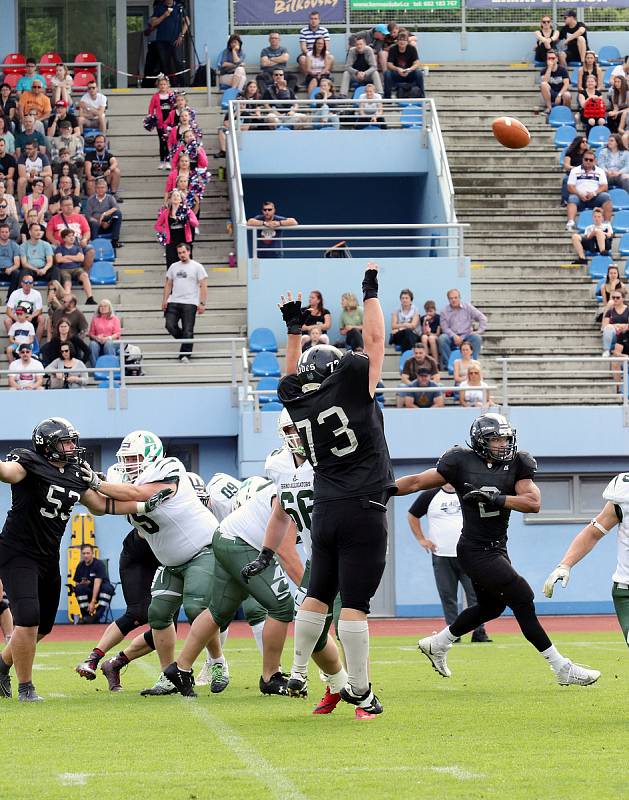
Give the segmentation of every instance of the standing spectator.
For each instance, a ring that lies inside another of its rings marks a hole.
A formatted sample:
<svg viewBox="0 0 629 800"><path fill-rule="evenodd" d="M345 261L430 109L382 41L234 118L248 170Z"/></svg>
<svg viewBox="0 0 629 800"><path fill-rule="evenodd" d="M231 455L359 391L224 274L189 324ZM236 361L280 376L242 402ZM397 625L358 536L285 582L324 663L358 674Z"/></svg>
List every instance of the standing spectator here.
<svg viewBox="0 0 629 800"><path fill-rule="evenodd" d="M327 332L331 326L331 313L324 305L323 298L321 292L317 290L312 290L309 295L309 304L306 308L302 309L302 322L301 326L302 334L302 346L310 342L310 332L315 327L319 327L321 334L320 339L320 343L325 344L329 344L329 338Z"/></svg>
<svg viewBox="0 0 629 800"><path fill-rule="evenodd" d="M620 187L629 192L629 153L626 149L623 142L622 137L619 133L613 133L608 138L607 146L600 148L597 155L598 165L605 171L609 187Z"/></svg>
<svg viewBox="0 0 629 800"><path fill-rule="evenodd" d="M593 209L593 219L592 224L586 226L583 236L578 233L572 233L572 243L577 255L576 264L585 265L588 263L586 255L593 256L598 254L607 255L611 250L613 238L613 229L611 223L604 220L602 208L597 207Z"/></svg>
<svg viewBox="0 0 629 800"><path fill-rule="evenodd" d="M53 331L57 330L60 322L63 320L69 324L69 335L77 347L74 336L81 340L88 329L88 324L84 315L77 307L78 303L76 297L70 293L65 293L62 299L62 304L59 308L54 310L51 321L51 327ZM89 349L86 353L82 346L78 348L77 352L79 352L82 360L89 360Z"/></svg>
<svg viewBox="0 0 629 800"><path fill-rule="evenodd" d="M44 193L44 180L41 178L36 178L32 183L32 193L24 196L21 203L21 215L23 219L26 219L30 211L35 211L37 215L37 221L43 226L48 209L48 200Z"/></svg>
<svg viewBox="0 0 629 800"><path fill-rule="evenodd" d="M51 194L52 184L52 171L49 159L46 155L38 151L34 142L30 142L25 145L25 153L18 158L18 181L17 185L18 197L19 202L21 203L28 189L32 187L33 182L37 179L42 179L44 183L44 191L46 195Z"/></svg>
<svg viewBox="0 0 629 800"><path fill-rule="evenodd" d="M86 364L76 357L75 349L71 342L65 342L60 347L60 356L52 361L45 369L45 372L49 374L50 378L49 389L76 389L85 387L88 382L88 372L83 372L69 373L72 371L86 368Z"/></svg>
<svg viewBox="0 0 629 800"><path fill-rule="evenodd" d="M482 336L487 324L487 317L470 303L462 303L459 289L450 289L447 294L448 303L440 313L442 333L439 337L439 347L442 368L447 369L451 351L453 347L459 348L463 341L470 341L473 349L473 356L476 361L481 351L482 341ZM478 323L478 331L473 331L473 323Z"/></svg>
<svg viewBox="0 0 629 800"><path fill-rule="evenodd" d="M46 155L46 141L43 133L36 129L36 117L34 113L26 115L22 121L22 129L15 137L15 156L19 159L26 151L26 147L29 143L33 143L37 152L42 155Z"/></svg>
<svg viewBox="0 0 629 800"><path fill-rule="evenodd" d="M190 256L192 254L195 228L198 228L198 220L194 212L184 205L182 201L182 196L179 191L175 190L170 193L167 205L160 210L154 228L157 232L159 242L165 246L165 255L167 268L178 260L178 245L187 243Z"/></svg>
<svg viewBox="0 0 629 800"><path fill-rule="evenodd" d="M461 382L459 386L460 390L459 399L461 406L485 408L494 404L494 401L482 377L482 371L480 365L477 364L469 366L467 374L467 379Z"/></svg>
<svg viewBox="0 0 629 800"><path fill-rule="evenodd" d="M579 91L578 99L580 110L580 117L586 131L598 125L606 125L607 116L607 110L602 96L602 92L598 90L596 83L596 79L592 74L586 77L585 89Z"/></svg>
<svg viewBox="0 0 629 800"><path fill-rule="evenodd" d="M85 163L86 189L88 196L95 193L95 180L100 177L105 178L112 194L116 195L116 199L120 202L119 189L121 174L116 157L107 149L105 135L96 135L94 142L94 151L87 154Z"/></svg>
<svg viewBox="0 0 629 800"><path fill-rule="evenodd" d="M463 518L459 499L453 486L447 482L443 487L422 491L417 497L409 509L407 519L412 532L420 545L431 555L434 576L447 626L453 623L459 613L458 600L458 587L460 583L466 595L467 606L477 605L476 595L472 581L462 568L457 557L457 544L462 531ZM483 624L472 632L471 642L477 643L490 641ZM424 535L420 521L425 516L428 522L428 536Z"/></svg>
<svg viewBox="0 0 629 800"><path fill-rule="evenodd" d="M9 215L9 201L7 196L0 201L0 224L8 224L10 231L10 237L12 240L17 241L19 236L19 224L16 216Z"/></svg>
<svg viewBox="0 0 629 800"><path fill-rule="evenodd" d="M407 32L401 32L398 37L397 43L389 48L387 58L387 70L384 75L385 93L385 98L391 98L392 89L404 85L408 87L416 87L416 94L412 96L425 97L423 76L417 49L409 43ZM411 96L409 91L405 96Z"/></svg>
<svg viewBox="0 0 629 800"><path fill-rule="evenodd" d="M94 261L95 253L94 247L90 242L90 228L87 220L83 214L74 213L74 198L65 196L60 203L60 212L51 217L46 228L46 237L53 246L61 245L61 237L62 231L68 228L74 231L76 235L76 243L83 249L84 257L83 268L88 274Z"/></svg>
<svg viewBox="0 0 629 800"><path fill-rule="evenodd" d="M595 52L587 49L583 63L578 71L577 78L577 87L580 91L585 90L588 76L593 75L596 81L596 88L601 92L604 88L603 77L604 79L603 71L598 64Z"/></svg>
<svg viewBox="0 0 629 800"><path fill-rule="evenodd" d="M15 151L15 139L13 134L10 129L10 124L6 117L0 114L0 140L5 144L3 155L7 154L12 155Z"/></svg>
<svg viewBox="0 0 629 800"><path fill-rule="evenodd" d="M81 549L81 560L77 566L73 578L75 583L74 588L74 593L77 599L81 613L81 622L104 622L114 591L114 586L110 583L105 563L94 557L94 550L91 544L84 544Z"/></svg>
<svg viewBox="0 0 629 800"><path fill-rule="evenodd" d="M10 293L7 303L6 314L4 321L5 330L8 332L13 324L18 319L15 310L19 304L25 310L26 320L32 323L35 328L38 339L43 342L46 330L46 321L43 317L42 313L43 303L41 294L33 288L34 281L32 277L28 276L24 276L20 282L20 288Z"/></svg>
<svg viewBox="0 0 629 800"><path fill-rule="evenodd" d="M607 116L607 125L613 133L623 133L626 127L627 115L629 108L629 85L626 77L617 76L612 78L611 88L608 95L609 108Z"/></svg>
<svg viewBox="0 0 629 800"><path fill-rule="evenodd" d="M154 32L154 45L161 64L161 72L172 77L173 86L179 86L182 82L182 77L179 73L183 71L183 62L180 51L189 28L189 21L182 3L175 4L174 0L165 0L154 6L149 23L151 28Z"/></svg>
<svg viewBox="0 0 629 800"><path fill-rule="evenodd" d="M384 120L382 99L380 94L375 91L375 84L369 83L365 86L365 91L359 99L359 105L358 116L356 120L356 125L359 129L367 125L384 127Z"/></svg>
<svg viewBox="0 0 629 800"><path fill-rule="evenodd" d="M177 247L178 260L170 265L167 272L163 295L162 307L165 313L165 323L168 333L176 339L193 339L196 315L205 313L207 294L207 272L201 264L190 259L190 247L184 242ZM180 348L179 359L181 363L188 363L192 353L192 343L183 343Z"/></svg>
<svg viewBox="0 0 629 800"><path fill-rule="evenodd" d="M586 150L582 158L582 165L571 170L568 179L568 196L566 229L572 231L576 226L575 220L577 213L587 208L602 207L605 219L609 221L612 216L612 201L607 191L608 187L607 180L604 170L597 166L594 151Z"/></svg>
<svg viewBox="0 0 629 800"><path fill-rule="evenodd" d="M272 81L272 75L274 68L279 67L284 70L286 79L289 85L291 85L291 78L293 84L290 88L295 89L296 80L295 77L288 74L287 69L289 54L287 49L281 45L280 33L272 32L268 36L269 46L262 49L260 55L260 73L256 79L260 94L264 92L267 87Z"/></svg>
<svg viewBox="0 0 629 800"><path fill-rule="evenodd" d="M583 63L588 46L587 33L587 29L584 23L577 21L577 10L571 9L564 14L564 26L560 29L559 36L559 42L565 42L565 50L561 54L561 59L564 66L572 62L579 62Z"/></svg>
<svg viewBox="0 0 629 800"><path fill-rule="evenodd" d="M339 321L340 334L344 337L344 341L339 342L336 346L346 348L353 351L364 348L364 343L362 335L363 315L363 309L358 303L356 296L350 292L346 292L342 294L341 300L342 310Z"/></svg>
<svg viewBox="0 0 629 800"><path fill-rule="evenodd" d="M55 137L60 129L62 123L66 121L70 123L72 135L80 135L80 129L77 118L73 113L69 113L70 101L61 99L56 101L53 112L47 121L46 126L46 133L49 138Z"/></svg>
<svg viewBox="0 0 629 800"><path fill-rule="evenodd" d="M551 111L553 105L565 105L570 108L571 102L571 95L569 91L570 80L568 71L565 67L558 64L558 59L555 52L549 52L546 58L546 67L541 70L540 92L545 105L545 109L547 113Z"/></svg>
<svg viewBox="0 0 629 800"><path fill-rule="evenodd" d="M475 367L479 365L479 363L473 359L473 353L471 344L467 341L463 341L460 346L461 355L460 358L455 359L453 366L453 377L455 385L458 385L467 379L469 368L473 366Z"/></svg>
<svg viewBox="0 0 629 800"><path fill-rule="evenodd" d="M88 272L84 267L85 255L82 248L76 241L76 235L74 230L67 228L60 233L61 240L54 253L55 262L59 273L57 279L62 284L62 291L67 294L71 293L73 280L77 280L82 286L86 295L85 305L96 305Z"/></svg>
<svg viewBox="0 0 629 800"><path fill-rule="evenodd" d="M0 280L5 281L11 279L12 274L19 270L20 266L20 255L19 248L16 242L10 238L10 226L5 222L0 224Z"/></svg>
<svg viewBox="0 0 629 800"><path fill-rule="evenodd" d="M9 293L16 290L19 282L24 283L24 278L28 277L32 279L43 280L50 282L57 279L57 272L54 268L54 257L53 248L43 237L44 227L37 222L33 222L29 228L29 239L20 246L20 252L21 268L19 272L14 274L9 287Z"/></svg>
<svg viewBox="0 0 629 800"><path fill-rule="evenodd" d="M157 90L149 102L148 115L144 122L144 127L148 130L156 129L159 143L159 169L165 169L169 160L168 143L168 130L167 120L175 105L175 96L171 88L169 79L165 76L161 76L157 83Z"/></svg>
<svg viewBox="0 0 629 800"><path fill-rule="evenodd" d="M11 326L8 331L9 344L6 349L7 358L10 364L17 356L17 352L21 344L26 344L33 345L35 340L35 329L33 324L26 319L26 312L24 308L18 304L15 309L16 320Z"/></svg>
<svg viewBox="0 0 629 800"><path fill-rule="evenodd" d="M602 356L605 358L609 357L610 352L629 328L629 308L625 302L625 295L623 290L619 288L611 291L611 305L604 313L601 329L602 333L603 349Z"/></svg>
<svg viewBox="0 0 629 800"><path fill-rule="evenodd" d="M36 80L40 82L41 86L45 89L47 88L46 80L45 77L37 72L37 64L34 58L26 58L26 72L18 81L16 85L16 92L20 94L26 91L30 91L32 87L32 83Z"/></svg>
<svg viewBox="0 0 629 800"><path fill-rule="evenodd" d="M116 344L121 336L121 324L119 319L113 312L113 307L111 301L103 298L98 304L98 308L91 321L88 333L92 358L94 364L100 355L116 355Z"/></svg>
<svg viewBox="0 0 629 800"><path fill-rule="evenodd" d="M67 108L71 103L71 96L73 80L65 64L58 64L55 69L55 75L50 78L52 93L52 101L55 105L60 102L64 102Z"/></svg>
<svg viewBox="0 0 629 800"><path fill-rule="evenodd" d="M376 55L363 38L357 38L354 46L349 48L341 84L341 93L347 95L351 85L364 86L371 83L380 95L384 91L377 65Z"/></svg>
<svg viewBox="0 0 629 800"><path fill-rule="evenodd" d="M275 206L272 201L264 201L262 205L262 213L248 219L246 223L250 226L261 228L257 240L257 258L280 258L282 254L281 240L282 236L281 228L299 225L294 217L286 217L276 214Z"/></svg>
<svg viewBox="0 0 629 800"><path fill-rule="evenodd" d="M8 152L5 138L0 137L0 177L5 183L5 187L7 192L12 195L15 189L15 184L17 177L17 162L14 156Z"/></svg>
<svg viewBox="0 0 629 800"><path fill-rule="evenodd" d="M172 160L173 170L178 170L180 156L185 153L188 156L190 173L188 177L191 189L200 197L204 194L209 178L207 155L201 143L196 137L193 130L186 130L183 136L183 141L175 151L172 156Z"/></svg>
<svg viewBox="0 0 629 800"><path fill-rule="evenodd" d="M84 364L90 363L90 349L86 342L77 334L73 335L69 320L62 316L54 328L55 334L41 349L41 359L44 366L47 366L56 359L61 357L61 349L64 344L71 343L77 355Z"/></svg>
<svg viewBox="0 0 629 800"><path fill-rule="evenodd" d="M122 214L114 195L107 193L107 183L105 177L96 179L95 188L95 194L89 197L86 204L85 215L89 224L92 240L106 233L111 236L112 246L117 249L123 246L120 240L120 233L122 221Z"/></svg>
<svg viewBox="0 0 629 800"><path fill-rule="evenodd" d="M541 19L540 28L535 33L536 41L536 45L534 49L534 61L542 63L546 63L547 57L550 51L554 49L559 38L559 31L553 28L551 16L543 15Z"/></svg>
<svg viewBox="0 0 629 800"><path fill-rule="evenodd" d="M87 91L81 96L79 104L79 125L82 136L85 128L97 128L102 133L106 133L106 118L105 114L107 106L107 101L106 96L99 92L95 79L87 84Z"/></svg>
<svg viewBox="0 0 629 800"><path fill-rule="evenodd" d="M389 344L399 346L402 352L412 349L418 337L414 332L419 323L419 312L413 302L414 298L413 292L409 289L403 289L400 293L400 306L391 314L391 334L389 340Z"/></svg>
<svg viewBox="0 0 629 800"><path fill-rule="evenodd" d="M620 290L623 295L626 294L626 290L620 278L620 273L618 268L614 263L608 267L604 283L601 288L601 295L603 304L606 308L611 306L611 295L614 290Z"/></svg>
<svg viewBox="0 0 629 800"><path fill-rule="evenodd" d="M41 362L32 357L32 345L24 343L19 346L18 351L19 358L11 363L9 367L8 383L10 389L17 390L43 390L43 378L44 368Z"/></svg>
<svg viewBox="0 0 629 800"><path fill-rule="evenodd" d="M8 83L4 82L0 85L0 111L9 122L12 127L17 115L17 102L13 94L11 87Z"/></svg>
<svg viewBox="0 0 629 800"><path fill-rule="evenodd" d="M300 53L297 58L297 62L301 73L305 76L308 72L308 56L312 52L315 40L322 37L329 46L330 40L328 29L320 25L320 14L314 10L309 16L309 24L300 30L299 41Z"/></svg>
<svg viewBox="0 0 629 800"><path fill-rule="evenodd" d="M76 169L82 169L85 160L84 143L83 137L73 133L72 124L70 119L65 119L58 124L57 131L58 135L53 137L50 142L52 167L57 170L62 162L61 151L65 149L67 151L69 163Z"/></svg>
<svg viewBox="0 0 629 800"><path fill-rule="evenodd" d="M317 37L314 41L312 49L306 56L307 72L305 78L305 85L306 91L309 96L313 89L319 85L321 78L329 78L334 60L332 55L327 50L327 44L325 38L321 37Z"/></svg>
<svg viewBox="0 0 629 800"><path fill-rule="evenodd" d="M18 115L22 120L28 115L33 116L38 123L48 119L51 114L51 104L45 92L45 86L40 79L34 79L30 91L24 91L21 96L18 105Z"/></svg>
<svg viewBox="0 0 629 800"><path fill-rule="evenodd" d="M246 55L242 47L242 40L238 34L232 34L228 39L226 47L219 55L217 61L217 67L219 71L219 84L237 89L241 92L246 82L246 74L244 65L246 61Z"/></svg>
<svg viewBox="0 0 629 800"><path fill-rule="evenodd" d="M171 128L179 126L181 119L181 115L184 111L187 112L190 125L200 139L201 133L196 122L196 112L194 108L188 105L185 90L180 88L175 95L175 105L166 120L167 127Z"/></svg>
<svg viewBox="0 0 629 800"><path fill-rule="evenodd" d="M171 158L183 141L184 135L187 131L193 131L196 138L201 140L201 132L193 121L188 109L183 109L179 116L179 123L170 130L167 141L169 153Z"/></svg>
<svg viewBox="0 0 629 800"><path fill-rule="evenodd" d="M425 346L427 351L434 359L438 363L439 354L438 347L438 338L441 332L440 321L440 316L436 310L436 304L434 300L427 300L424 304L424 309L425 313L420 319L421 338L420 340Z"/></svg>

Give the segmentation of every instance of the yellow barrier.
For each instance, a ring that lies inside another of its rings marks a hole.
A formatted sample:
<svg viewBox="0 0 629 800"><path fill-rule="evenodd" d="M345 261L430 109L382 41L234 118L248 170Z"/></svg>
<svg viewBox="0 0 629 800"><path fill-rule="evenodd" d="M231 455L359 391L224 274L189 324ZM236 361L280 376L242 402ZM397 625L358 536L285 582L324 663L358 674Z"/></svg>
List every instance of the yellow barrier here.
<svg viewBox="0 0 629 800"><path fill-rule="evenodd" d="M68 617L69 621L73 623L76 616L80 616L80 611L77 600L73 592L75 571L81 559L81 547L85 544L93 545L95 552L95 557L99 556L98 548L95 544L94 517L90 514L78 513L73 515L71 526L71 543L68 548L67 565Z"/></svg>

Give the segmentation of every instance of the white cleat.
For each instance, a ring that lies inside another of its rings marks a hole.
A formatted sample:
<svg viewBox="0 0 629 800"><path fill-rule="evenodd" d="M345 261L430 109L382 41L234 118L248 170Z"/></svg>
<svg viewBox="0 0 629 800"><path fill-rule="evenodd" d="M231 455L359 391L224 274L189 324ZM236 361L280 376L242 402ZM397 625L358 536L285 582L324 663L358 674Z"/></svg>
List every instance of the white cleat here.
<svg viewBox="0 0 629 800"><path fill-rule="evenodd" d="M571 685L571 684L583 686L591 685L597 681L601 675L600 671L587 668L569 661L556 673L556 678L559 685Z"/></svg>
<svg viewBox="0 0 629 800"><path fill-rule="evenodd" d="M445 648L436 644L436 636L432 635L418 641L418 648L430 661L433 667L438 673L444 677L451 677L451 672L447 664L447 652L452 646L450 642Z"/></svg>
<svg viewBox="0 0 629 800"><path fill-rule="evenodd" d="M206 660L199 674L198 678L195 677L195 685L209 685L211 680L211 664L209 660Z"/></svg>

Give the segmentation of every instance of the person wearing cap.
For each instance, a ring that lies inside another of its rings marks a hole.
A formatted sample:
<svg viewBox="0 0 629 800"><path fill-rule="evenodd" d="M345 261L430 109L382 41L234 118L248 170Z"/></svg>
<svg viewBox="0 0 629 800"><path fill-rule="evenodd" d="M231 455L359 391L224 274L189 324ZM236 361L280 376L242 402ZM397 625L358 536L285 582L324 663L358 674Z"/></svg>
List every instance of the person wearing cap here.
<svg viewBox="0 0 629 800"><path fill-rule="evenodd" d="M397 43L391 46L387 53L387 69L384 75L385 93L385 98L390 98L393 88L402 85L416 87L417 92L416 96L425 97L423 74L420 64L417 48L409 43L409 37L407 31L401 31L398 36Z"/></svg>
<svg viewBox="0 0 629 800"><path fill-rule="evenodd" d="M588 49L587 28L583 22L577 21L577 9L570 9L565 12L564 19L565 25L560 29L559 36L560 49L559 58L563 66L567 66L570 62L578 62L583 63L585 59L585 54ZM561 43L565 41L565 50L561 50Z"/></svg>
<svg viewBox="0 0 629 800"><path fill-rule="evenodd" d="M53 138L58 135L58 130L61 124L65 121L69 121L72 129L72 134L79 135L80 130L76 116L68 111L68 103L65 99L56 100L53 112L46 122L46 130L48 138Z"/></svg>
<svg viewBox="0 0 629 800"><path fill-rule="evenodd" d="M309 24L300 30L299 39L300 53L297 58L297 61L300 71L304 76L308 74L309 68L309 57L312 53L315 40L319 38L324 39L328 48L330 44L330 38L328 29L320 25L320 14L316 11L312 11L309 16ZM332 56L330 66L330 70L333 68L334 60Z"/></svg>
<svg viewBox="0 0 629 800"><path fill-rule="evenodd" d="M377 24L373 28L358 32L349 37L349 48L354 47L358 39L363 39L367 45L372 49L376 57L378 68L381 73L385 73L387 66L387 54L389 49L397 40L400 28L396 22L392 22L387 24Z"/></svg>
<svg viewBox="0 0 629 800"><path fill-rule="evenodd" d="M400 375L401 379L400 387L418 387L418 375L420 370L427 370L433 381L438 382L439 378L439 371L436 360L427 354L425 345L417 341L413 348L413 355L405 361ZM398 408L407 407L412 409L414 401L414 394L401 391L396 396L396 404Z"/></svg>
<svg viewBox="0 0 629 800"><path fill-rule="evenodd" d="M20 287L14 291L10 293L7 303L4 322L5 329L7 334L13 323L17 321L16 309L18 305L25 309L27 321L32 322L35 328L39 339L41 340L46 330L46 322L42 316L43 301L40 292L33 288L34 281L32 277L28 275L24 275L20 282Z"/></svg>
<svg viewBox="0 0 629 800"><path fill-rule="evenodd" d="M37 72L37 65L36 60L30 57L26 59L26 72L18 81L16 87L16 92L19 94L26 91L30 91L32 87L32 82L36 80L40 81L42 86L46 90L47 86L45 77Z"/></svg>
<svg viewBox="0 0 629 800"><path fill-rule="evenodd" d="M57 135L51 139L51 158L53 169L58 169L61 163L61 150L66 149L69 154L69 162L78 170L83 166L85 158L83 137L73 132L71 120L67 118L59 122L56 128Z"/></svg>
<svg viewBox="0 0 629 800"><path fill-rule="evenodd" d="M33 345L35 338L35 329L32 323L26 318L26 310L22 305L18 304L15 310L16 321L11 326L8 332L9 344L6 349L7 358L10 363L17 358L17 353L20 346L24 344Z"/></svg>
<svg viewBox="0 0 629 800"><path fill-rule="evenodd" d="M424 389L428 390L415 392L410 396L405 398L404 402L405 408L439 408L444 407L444 399L441 391L435 391L439 388L439 384L431 379L430 369L423 367L417 370L417 379L410 385L414 385L420 390Z"/></svg>
<svg viewBox="0 0 629 800"><path fill-rule="evenodd" d="M9 373L8 378L9 388L16 390L43 390L43 385L44 367L40 361L33 358L32 353L32 345L27 343L21 343L18 348L18 359L12 362L9 366Z"/></svg>

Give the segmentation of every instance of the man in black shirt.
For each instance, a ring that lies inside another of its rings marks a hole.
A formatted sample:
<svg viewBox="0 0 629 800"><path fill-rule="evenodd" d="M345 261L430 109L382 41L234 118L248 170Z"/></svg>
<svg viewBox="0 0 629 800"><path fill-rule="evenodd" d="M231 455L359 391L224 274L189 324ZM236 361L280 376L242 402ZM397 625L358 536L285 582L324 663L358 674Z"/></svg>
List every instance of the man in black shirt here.
<svg viewBox="0 0 629 800"><path fill-rule="evenodd" d="M391 98L392 89L401 85L415 88L414 97L425 97L423 73L421 68L417 49L409 43L407 33L403 32L398 35L397 43L389 48L387 59L387 70L384 75L385 83L385 98Z"/></svg>
<svg viewBox="0 0 629 800"><path fill-rule="evenodd" d="M460 565L472 580L478 602L464 610L453 623L438 633L420 640L418 647L428 658L437 672L446 678L451 676L446 659L448 649L457 638L498 617L510 606L524 635L548 662L560 685L588 685L599 679L600 672L579 666L560 654L551 642L536 616L533 592L527 581L512 568L506 547L508 526L511 510L536 514L540 508L540 492L533 480L537 467L535 460L527 453L517 451L515 432L505 417L498 414L485 414L476 419L470 429L471 448L454 447L443 454L436 467L419 474L403 477L397 481L398 494L402 495L451 483L459 496L463 515L463 530L457 546L457 555Z"/></svg>
<svg viewBox="0 0 629 800"><path fill-rule="evenodd" d="M565 25L560 29L559 36L559 42L566 42L565 52L561 52L561 60L563 67L572 62L578 62L583 63L585 59L585 54L588 48L587 29L584 23L577 21L577 13L576 9L570 9L564 14Z"/></svg>
<svg viewBox="0 0 629 800"><path fill-rule="evenodd" d="M69 120L73 135L80 135L80 128L76 116L68 111L68 103L62 99L58 99L55 104L54 113L48 119L45 124L47 136L50 138L60 135L60 126L63 121Z"/></svg>
<svg viewBox="0 0 629 800"><path fill-rule="evenodd" d="M5 189L7 193L12 195L14 192L17 173L17 161L12 155L7 152L6 147L6 141L0 138L0 174L3 178L5 183Z"/></svg>
<svg viewBox="0 0 629 800"><path fill-rule="evenodd" d="M95 137L94 144L94 150L87 153L85 162L86 192L89 197L95 193L95 182L97 178L102 177L106 179L110 192L115 195L118 192L121 175L117 160L110 151L106 149L106 140L104 135L100 134Z"/></svg>
<svg viewBox="0 0 629 800"><path fill-rule="evenodd" d="M94 557L94 548L89 544L84 544L81 549L82 561L77 565L74 575L75 586L74 590L81 612L82 622L102 622L108 610L114 590L113 586L109 580L107 568L104 562Z"/></svg>

